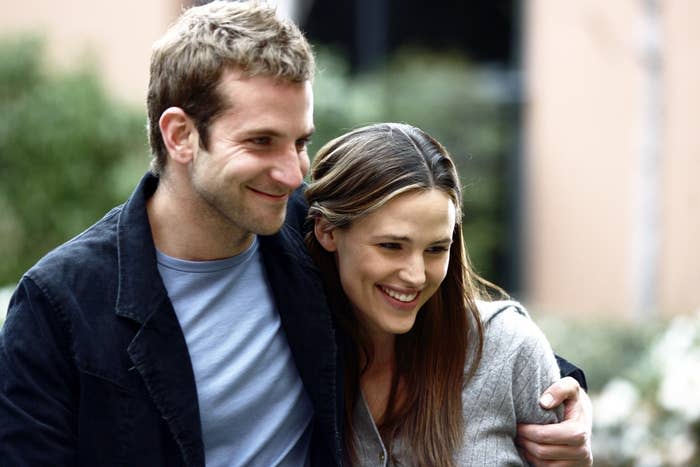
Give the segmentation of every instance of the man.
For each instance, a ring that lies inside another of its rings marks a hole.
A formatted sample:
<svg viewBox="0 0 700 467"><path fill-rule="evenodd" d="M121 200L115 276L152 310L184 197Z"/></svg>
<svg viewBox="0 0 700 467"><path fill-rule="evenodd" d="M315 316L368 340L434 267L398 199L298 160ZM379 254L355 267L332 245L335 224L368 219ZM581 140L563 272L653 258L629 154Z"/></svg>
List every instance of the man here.
<svg viewBox="0 0 700 467"><path fill-rule="evenodd" d="M128 201L74 239L52 251L24 275L15 292L0 339L0 465L119 465L178 466L223 465L337 465L341 464L342 388L336 333L317 272L306 255L295 223L284 224L287 209L300 219L304 208L298 190L309 166L306 144L313 131L312 92L314 61L309 45L294 25L276 18L273 10L258 4L216 2L188 10L154 47L148 96L149 138L153 155L151 172L143 178ZM557 400L575 397L579 385L554 391ZM555 430L555 446L572 438Z"/></svg>

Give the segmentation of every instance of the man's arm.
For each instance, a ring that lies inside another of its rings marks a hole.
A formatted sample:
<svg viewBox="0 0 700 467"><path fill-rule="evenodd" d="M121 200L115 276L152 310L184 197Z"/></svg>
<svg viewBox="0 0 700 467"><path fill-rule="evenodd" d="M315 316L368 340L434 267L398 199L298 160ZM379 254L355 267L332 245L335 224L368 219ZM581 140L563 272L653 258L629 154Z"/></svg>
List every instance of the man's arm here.
<svg viewBox="0 0 700 467"><path fill-rule="evenodd" d="M518 431L516 442L530 463L538 467L546 466L553 467L587 467L592 465L591 435L592 431L592 406L589 398L577 380L570 376L563 378L551 386L545 391L540 399L540 405L544 408L550 409L565 403L564 419L561 423L548 425L522 424L518 426ZM585 376L582 383L585 384Z"/></svg>
<svg viewBox="0 0 700 467"><path fill-rule="evenodd" d="M587 391L588 387L585 375L583 371L562 357L555 354L555 357L560 370L560 374L562 378L569 376L575 379L579 383L580 387Z"/></svg>
<svg viewBox="0 0 700 467"><path fill-rule="evenodd" d="M10 303L6 320L0 333L0 465L6 466L55 465L73 465L77 462L75 456L76 434L75 393L76 380L74 368L71 363L67 333L63 332L64 323L50 301L33 282L25 277L18 287Z"/></svg>

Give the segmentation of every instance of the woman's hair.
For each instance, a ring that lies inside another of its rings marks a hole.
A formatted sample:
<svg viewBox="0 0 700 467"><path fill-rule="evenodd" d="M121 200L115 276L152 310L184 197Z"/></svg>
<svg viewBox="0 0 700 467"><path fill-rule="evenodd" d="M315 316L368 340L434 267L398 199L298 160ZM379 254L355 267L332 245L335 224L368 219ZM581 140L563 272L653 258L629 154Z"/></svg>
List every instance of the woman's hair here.
<svg viewBox="0 0 700 467"><path fill-rule="evenodd" d="M347 229L357 220L379 209L399 194L436 189L445 193L453 201L457 213L446 277L436 293L427 301L418 314L413 328L407 333L396 337L396 368L387 408L379 428L388 449L400 431L416 465L452 465L452 458L462 442L464 423L461 396L463 386L475 369L481 357L483 331L475 301L481 279L473 273L469 265L462 237L461 187L454 163L445 148L437 141L420 129L406 124L385 123L362 127L332 140L319 150L312 165L310 185L306 191L310 219L325 218L334 228ZM371 363L373 351L371 342L354 313L341 285L334 257L320 245L312 230L306 237L307 246L325 278L329 299L344 334L341 344L345 355L345 444L350 460L357 456L352 418L362 374ZM405 381L405 394L397 400L397 388L400 380ZM474 349L469 355L469 368L465 367L469 350Z"/></svg>
<svg viewBox="0 0 700 467"><path fill-rule="evenodd" d="M151 57L147 102L149 141L152 153L151 170L158 175L166 165L167 153L159 128L160 115L169 107L180 107L193 119L200 136L203 147L207 147L209 125L230 105L218 90L222 73L228 69L236 69L246 77L267 76L286 82L313 81L315 62L311 47L297 26L291 21L277 17L274 8L259 1L238 2L228 1L216 1L187 9L154 45Z"/></svg>

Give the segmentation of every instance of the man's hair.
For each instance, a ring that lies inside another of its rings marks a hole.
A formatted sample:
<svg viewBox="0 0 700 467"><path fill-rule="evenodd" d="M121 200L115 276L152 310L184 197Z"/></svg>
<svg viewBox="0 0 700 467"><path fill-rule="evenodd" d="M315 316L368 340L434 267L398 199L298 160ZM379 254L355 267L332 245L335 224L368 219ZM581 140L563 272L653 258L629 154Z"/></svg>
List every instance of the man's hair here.
<svg viewBox="0 0 700 467"><path fill-rule="evenodd" d="M411 458L418 465L452 465L451 459L461 444L464 424L460 389L472 374L481 357L483 332L475 300L481 296L481 287L489 285L476 275L470 267L462 237L461 187L456 168L448 152L439 142L420 129L406 124L386 123L366 126L347 133L329 142L318 151L311 168L312 181L304 194L310 205L309 218L325 218L334 229L349 229L358 220L376 211L401 194L437 190L446 194L455 205L456 215L447 273L437 292L423 306L411 331L396 338L396 368L388 403L379 431L389 447L399 431L405 435ZM374 351L366 330L355 315L343 290L334 256L322 247L312 230L305 238L310 253L322 272L331 305L341 327L350 338L342 341L345 358L345 448L351 464L357 449L352 422L361 376L370 364L361 365L362 360L371 362ZM399 379L405 381L406 397L400 402L396 394ZM468 358L468 349L476 349Z"/></svg>
<svg viewBox="0 0 700 467"><path fill-rule="evenodd" d="M170 107L180 107L194 121L202 147L207 148L209 125L231 105L219 91L220 80L224 71L231 69L241 72L244 77L267 76L283 81L299 83L314 80L314 59L311 47L297 26L290 21L278 18L274 8L256 1L246 2L216 1L187 9L153 47L147 100L149 141L152 155L151 170L159 175L166 165L167 152L159 127L159 120L163 112Z"/></svg>

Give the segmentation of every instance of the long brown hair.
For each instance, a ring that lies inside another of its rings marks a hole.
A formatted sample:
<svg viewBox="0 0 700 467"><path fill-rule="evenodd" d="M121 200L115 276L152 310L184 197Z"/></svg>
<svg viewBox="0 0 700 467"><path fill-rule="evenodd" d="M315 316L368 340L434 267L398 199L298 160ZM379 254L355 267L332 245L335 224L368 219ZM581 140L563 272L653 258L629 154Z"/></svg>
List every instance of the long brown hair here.
<svg viewBox="0 0 700 467"><path fill-rule="evenodd" d="M444 147L421 129L404 124L384 123L359 128L330 141L316 154L311 171L312 181L306 192L310 218L324 217L334 228L347 229L356 220L375 211L399 194L414 191L437 189L447 193L457 210L447 274L439 289L419 311L414 327L407 333L396 337L396 368L388 403L380 428L382 437L389 448L400 432L413 460L419 465L452 465L454 455L461 445L464 431L462 388L477 366L481 356L483 331L475 301L480 280L470 268L462 237L461 187L454 163ZM342 346L345 358L345 444L348 460L353 461L356 451L352 418L362 375L371 362L373 354L372 344L354 313L341 285L334 257L321 246L312 231L305 237L309 251L324 275L329 299L345 336ZM405 392L399 403L396 396L399 380L405 381Z"/></svg>

